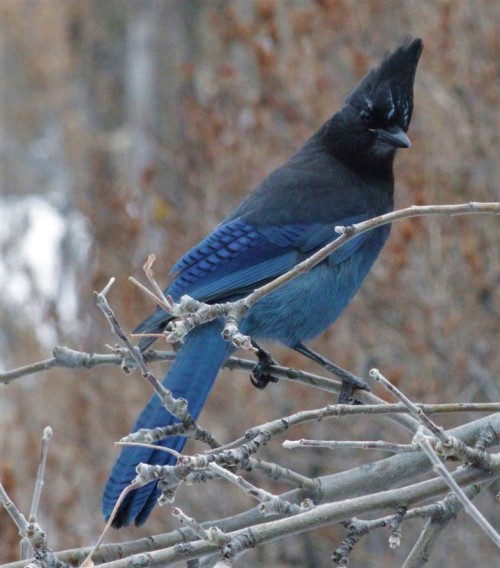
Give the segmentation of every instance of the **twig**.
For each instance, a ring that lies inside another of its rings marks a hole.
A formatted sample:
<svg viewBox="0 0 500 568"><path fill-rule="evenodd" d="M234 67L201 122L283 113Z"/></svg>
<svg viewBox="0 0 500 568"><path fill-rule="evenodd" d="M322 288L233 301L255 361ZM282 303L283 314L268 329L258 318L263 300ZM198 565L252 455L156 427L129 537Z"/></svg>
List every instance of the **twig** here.
<svg viewBox="0 0 500 568"><path fill-rule="evenodd" d="M261 504L259 509L264 516L273 515L293 515L304 511L308 507L303 507L289 502L266 491L250 483L242 477L238 476L212 462L208 467L220 476L228 480L242 489L248 495L258 500Z"/></svg>
<svg viewBox="0 0 500 568"><path fill-rule="evenodd" d="M453 491L463 506L465 510L475 521L496 545L500 549L500 536L477 508L471 502L452 476L444 466L437 455L432 446L429 437L424 435L422 432L418 432L415 437L415 441L425 453L432 463L434 469ZM496 456L496 460L500 463L498 456Z"/></svg>
<svg viewBox="0 0 500 568"><path fill-rule="evenodd" d="M197 537L206 541L216 546L221 547L225 546L230 539L221 530L216 527L212 527L205 529L193 518L185 515L181 509L175 506L172 510L172 515L178 519L180 523L184 524L190 528Z"/></svg>
<svg viewBox="0 0 500 568"><path fill-rule="evenodd" d="M52 436L52 428L46 427L44 430L42 438L41 457L38 469L34 492L30 512L30 519L34 519L37 515L41 493L44 483L44 478L49 442Z"/></svg>
<svg viewBox="0 0 500 568"><path fill-rule="evenodd" d="M191 330L200 325L221 317L225 320L222 336L236 347L252 351L256 351L249 336L240 333L237 324L248 309L242 300L232 302L207 304L199 301L187 295L183 295L177 303L170 295L165 296L155 279L152 267L155 260L155 255L149 255L148 260L144 266L147 277L155 292L150 291L134 278L130 276L129 280L137 286L157 303L157 305L174 318L167 325L163 334L166 341L173 343L182 342L184 338Z"/></svg>
<svg viewBox="0 0 500 568"><path fill-rule="evenodd" d="M89 369L98 366L105 365L122 366L128 350L115 348L115 354L97 354L78 351L63 346L59 346L54 349L53 358L5 372L0 374L0 383L8 383L18 378L53 368ZM368 392L360 391L355 394L364 404L359 406L339 405L332 407L338 409L330 416L367 415L393 415L410 414L410 410L403 404L389 404ZM337 380L292 368L274 365L269 368L273 375L285 380L289 380L336 394L340 391L341 383ZM480 403L414 404L426 414L470 412L500 412L500 403L489 402ZM224 367L242 372L251 371L255 368L255 361L235 357L231 357L225 362ZM156 361L172 361L177 354L172 351L161 351L149 350L142 354L145 363ZM410 430L416 431L416 427Z"/></svg>
<svg viewBox="0 0 500 568"><path fill-rule="evenodd" d="M400 546L401 542L401 526L404 520L407 513L407 508L403 505L401 505L396 508L396 511L393 517L389 523L390 533L389 540L389 544L390 548L394 549Z"/></svg>
<svg viewBox="0 0 500 568"><path fill-rule="evenodd" d="M139 348L133 345L122 329L107 301L106 295L114 281L112 277L101 293L95 292L96 303L103 313L110 324L113 333L117 336L131 356L141 372L143 377L149 382L160 399L165 409L171 414L182 422L184 429L183 435L187 435L191 434L200 438L207 439L209 437L205 431L199 428L195 421L190 414L186 400L182 398L174 398L171 392L161 384L151 372Z"/></svg>
<svg viewBox="0 0 500 568"><path fill-rule="evenodd" d="M205 452L208 454L218 452L221 450L229 450L237 448L250 441L257 444L267 443L271 438L283 433L293 427L311 421L321 421L327 418L340 417L345 415L360 414L384 414L385 404L365 406L351 406L350 405L329 405L321 408L298 412L251 428L246 431L244 436L216 450L209 450ZM397 408L403 412L408 412L407 409Z"/></svg>
<svg viewBox="0 0 500 568"><path fill-rule="evenodd" d="M331 560L341 568L343 568L347 566L349 562L349 557L355 546L361 539L365 535L373 528L377 528L385 526L387 522L378 520L372 521L361 521L355 518L353 518L341 524L347 527L347 535L344 539L341 544L334 552L331 558Z"/></svg>
<svg viewBox="0 0 500 568"><path fill-rule="evenodd" d="M0 502L4 507L7 512L14 522L19 531L20 534L24 534L26 531L28 526L28 522L24 516L10 499L0 480Z"/></svg>
<svg viewBox="0 0 500 568"><path fill-rule="evenodd" d="M123 446L139 447L167 453L174 456L178 459L182 454L171 448L156 445L149 443L145 443L126 441L121 440L121 441L115 443L115 445L120 447Z"/></svg>
<svg viewBox="0 0 500 568"><path fill-rule="evenodd" d="M93 548L92 547L82 563L80 568L93 568L94 564L92 558L101 545L104 538L110 528L115 517L120 507L128 494L143 485L136 479L122 490L117 500L102 532L97 542Z"/></svg>
<svg viewBox="0 0 500 568"><path fill-rule="evenodd" d="M28 522L24 516L10 499L3 486L0 481L0 501L18 528L20 535L34 551L34 556L37 566L41 568L69 568L69 565L59 559L53 551L48 545L46 534L39 523L31 520ZM23 565L26 566L26 560L23 560Z"/></svg>
<svg viewBox="0 0 500 568"><path fill-rule="evenodd" d="M448 436L444 433L444 429L436 424L427 417L425 413L398 389L376 369L371 369L369 375L375 380L383 385L388 391L392 393L408 408L410 412L423 426L427 428L440 440L444 443L448 441Z"/></svg>
<svg viewBox="0 0 500 568"><path fill-rule="evenodd" d="M317 489L318 482L313 480L312 479L281 465L252 457L248 461L247 471L262 471L265 475L274 480L279 480L296 487L313 490Z"/></svg>
<svg viewBox="0 0 500 568"><path fill-rule="evenodd" d="M180 422L166 426L149 429L140 429L123 437L120 441L124 443L137 442L142 442L148 444L152 444L172 436L180 436L200 441L206 444L213 449L221 448L221 443L208 431L195 424Z"/></svg>
<svg viewBox="0 0 500 568"><path fill-rule="evenodd" d="M442 500L427 506L413 509L409 511L406 518L411 518L414 516L425 517L429 518L417 541L406 559L402 568L422 568L428 561L431 552L443 530L446 528L450 521L456 517L461 507L461 503L454 493L450 493ZM464 489L468 499L472 500L480 491L482 486L476 484ZM483 484L483 486L491 485L491 482Z"/></svg>
<svg viewBox="0 0 500 568"><path fill-rule="evenodd" d="M339 226L334 229L341 235L336 240L327 245L283 275L269 283L257 289L244 300L248 309L257 301L285 283L308 271L336 250L360 234L389 223L411 217L443 215L450 216L468 214L500 214L500 203L495 202L487 203L472 202L463 204L453 205L413 206L376 217L347 227Z"/></svg>
<svg viewBox="0 0 500 568"><path fill-rule="evenodd" d="M45 427L42 438L41 455L40 463L38 468L34 491L33 494L29 517L29 523L36 523L40 498L44 483L45 469L48 450L48 443L52 436L52 429L49 427ZM29 543L28 539L23 538L21 542L21 558L26 559L32 554L32 549Z"/></svg>
<svg viewBox="0 0 500 568"><path fill-rule="evenodd" d="M176 416L179 412L183 417L187 411L184 404L173 398L170 392L162 386L150 371L139 349L131 343L119 324L113 311L107 302L106 295L116 279L111 278L107 285L100 293L94 292L97 305L101 310L110 324L112 331L118 338L128 351L141 371L142 375L151 385L162 401L166 409Z"/></svg>
<svg viewBox="0 0 500 568"><path fill-rule="evenodd" d="M413 477L426 471L422 467L423 463L428 463L427 458L423 461L417 453L402 456L392 456L373 464L345 472L323 477L321 483L321 492L315 494L315 500L319 502L331 499L337 499L340 493L345 497L345 501L330 504L337 509L330 511L331 523L338 522L354 516L378 509L390 508L394 509L403 502L408 506L415 504L425 499L430 499L447 491L438 478L398 489L392 489L395 472L409 471ZM102 552L95 555L96 561L106 562L106 568L125 568L130 565L132 555L147 551L151 566L165 566L169 562L178 562L201 557L212 552L213 548L205 542L186 542L193 539L192 533L186 529L177 529L171 533L149 537L119 545L102 545ZM205 528L215 524L231 536L236 535L241 527L259 523L260 515L256 508L235 517L231 517L201 524ZM479 470L461 470L455 473L464 485L497 479L500 475L500 466L496 465L494 470L489 474ZM470 441L476 438L492 418L488 417L454 429L453 434ZM293 532L279 532L274 525L271 532L265 533L266 524L258 529L258 538L261 543L306 531L313 527L298 522L299 528ZM360 468L365 474L364 483L378 492L372 500L367 496L358 501L359 489L356 472ZM60 558L79 564L82 560L82 555L89 550L74 549L57 553ZM434 504L409 510L405 519L428 517ZM294 490L280 496L289 500L304 499L304 490ZM8 564L3 568L22 568L25 564L17 562ZM320 515L317 526L329 524L330 520ZM495 429L499 427L498 418L495 423ZM371 503L370 507L366 509L366 503ZM354 479L355 488L350 486ZM393 517L386 517L387 523ZM294 517L296 523L301 520Z"/></svg>
<svg viewBox="0 0 500 568"><path fill-rule="evenodd" d="M383 215L346 227L340 226L334 227L339 237L284 274L257 289L242 299L222 304L205 304L185 295L176 304L170 296L166 298L167 310L172 316L180 318L169 323L166 335L167 341L177 342L182 340L187 333L195 327L222 316L226 321L223 333L223 337L237 347L254 350L250 338L240 333L237 326L240 320L253 306L256 302L291 280L309 271L335 251L359 235L373 229L398 220L413 217L437 215L450 216L468 214L500 214L500 202L485 203L471 202L457 205L413 206ZM150 291L148 295L155 297ZM155 290L159 287L154 283Z"/></svg>
<svg viewBox="0 0 500 568"><path fill-rule="evenodd" d="M64 346L56 346L54 350L54 357L35 363L0 373L0 384L6 384L16 379L36 373L55 368L90 369L101 365L122 366L127 350L114 348L115 354L102 354L90 353L74 350ZM271 374L281 379L297 382L333 393L338 394L341 386L340 381L294 368L272 365L269 370ZM500 412L500 403L492 402L479 403L414 404L427 414L465 412ZM410 413L409 409L402 404L386 404L382 405L345 406L342 411L342 415L357 414L387 414L392 413L405 414ZM225 368L242 372L252 371L255 366L255 361L231 356L224 364ZM158 361L172 361L176 356L176 352L170 351L149 350L142 354L146 363ZM355 393L360 396L369 395L364 401L369 403L371 393Z"/></svg>
<svg viewBox="0 0 500 568"><path fill-rule="evenodd" d="M416 419L420 421L421 425L433 434L439 441L436 445L436 449L441 455L452 456L462 461L470 463L476 467L480 467L484 469L489 469L491 465L489 454L480 448L471 448L459 440L446 434L443 428L432 421L424 412L393 385L376 369L372 369L369 375L382 384L389 391L396 395L409 410Z"/></svg>
<svg viewBox="0 0 500 568"><path fill-rule="evenodd" d="M176 507L172 509L172 515L178 519L182 523L187 525L196 536L200 539L215 547L223 549L220 557L215 564L211 563L209 564L215 568L226 568L232 566L234 559L250 546L250 544L243 534L232 538L215 526L204 529L195 519L184 514L182 510Z"/></svg>
<svg viewBox="0 0 500 568"><path fill-rule="evenodd" d="M315 447L331 449L363 449L388 451L394 453L407 452L416 450L415 446L407 444L399 444L382 441L328 441L304 439L293 441L287 440L282 443L282 446L287 449L295 449L301 447Z"/></svg>

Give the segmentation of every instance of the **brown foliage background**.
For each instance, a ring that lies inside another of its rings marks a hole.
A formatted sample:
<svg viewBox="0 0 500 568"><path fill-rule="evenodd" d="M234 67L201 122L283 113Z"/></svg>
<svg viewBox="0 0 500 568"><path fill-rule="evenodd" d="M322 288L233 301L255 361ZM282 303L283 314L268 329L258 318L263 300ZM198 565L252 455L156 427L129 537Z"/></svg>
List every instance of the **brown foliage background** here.
<svg viewBox="0 0 500 568"><path fill-rule="evenodd" d="M5 369L48 357L55 343L98 352L115 341L93 303L92 289L100 289L112 274L118 278L109 299L125 327L131 330L153 307L126 279L130 274L138 276L148 253L155 251L165 284L168 266L219 222L249 190L284 159L342 104L343 99L369 67L408 34L422 37L426 46L417 75L411 150L402 152L397 161L397 206L500 200L497 157L498 101L499 4L494 0L467 1L227 0L156 1L100 0L0 0L0 206L20 204L7 239L0 244L5 272L1 287L20 273L31 282L29 302L1 293L0 365ZM396 224L389 242L363 288L343 317L314 346L343 366L363 375L375 365L418 402L498 400L500 275L498 222L497 218L413 219ZM37 468L41 431L48 423L54 428L42 505L42 519L55 549L91 544L101 528L100 493L115 454L112 443L127 432L150 392L140 379L111 368L90 372L52 371L1 389L0 475L12 497L26 513ZM225 375L217 383L201 422L226 442L261 421L325 403L324 395L284 381L258 393L244 375ZM22 206L32 195L45 199L66 221L60 245L56 292L45 296L18 247L30 226ZM248 555L240 565L327 566L344 532L336 527L276 543ZM467 517L461 515L428 565L489 565L494 549ZM253 504L222 481L206 492L203 486L180 490L178 504L200 521L240 511ZM368 459L351 451L282 451L276 440L262 454L311 476L352 467ZM405 439L383 419L346 419L314 425L290 435L340 439ZM385 532L370 534L352 555L359 565L400 565L416 536L405 524L402 548L390 552ZM167 510L156 509L145 527L113 534L117 541L176 527ZM17 530L0 509L0 562L17 557ZM281 364L314 369L298 356L272 348ZM484 494L477 501L486 512L491 495ZM283 485L264 482L271 491L283 491ZM445 418L443 425L456 425L458 418Z"/></svg>

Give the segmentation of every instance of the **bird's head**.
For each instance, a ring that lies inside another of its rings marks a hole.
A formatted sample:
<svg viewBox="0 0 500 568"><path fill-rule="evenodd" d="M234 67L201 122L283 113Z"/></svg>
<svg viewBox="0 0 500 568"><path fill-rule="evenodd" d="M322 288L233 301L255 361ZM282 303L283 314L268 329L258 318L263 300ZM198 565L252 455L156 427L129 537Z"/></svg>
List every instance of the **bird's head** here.
<svg viewBox="0 0 500 568"><path fill-rule="evenodd" d="M329 136L334 145L335 154L354 164L365 167L391 166L396 148L410 148L410 142L407 133L413 110L413 87L416 69L423 46L421 39L409 39L393 52L387 56L379 66L368 73L346 99L346 106L332 118Z"/></svg>

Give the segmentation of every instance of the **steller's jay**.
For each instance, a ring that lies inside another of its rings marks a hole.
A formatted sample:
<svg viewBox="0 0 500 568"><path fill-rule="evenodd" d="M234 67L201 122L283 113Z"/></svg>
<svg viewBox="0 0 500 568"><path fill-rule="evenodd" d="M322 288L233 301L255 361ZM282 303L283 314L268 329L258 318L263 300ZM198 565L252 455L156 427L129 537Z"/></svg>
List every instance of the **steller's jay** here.
<svg viewBox="0 0 500 568"><path fill-rule="evenodd" d="M393 162L396 149L411 146L406 134L412 116L414 76L423 45L420 39L409 39L366 76L347 98L345 106L324 124L286 163L274 171L207 237L183 256L170 271L177 276L166 290L177 302L184 293L207 303L238 299L283 273L337 237L333 227L356 223L393 210ZM390 226L386 225L356 237L308 272L296 278L257 302L240 323L240 331L256 340L272 340L293 348L336 371L335 366L304 346L302 342L316 337L338 318L356 293L389 236ZM190 414L197 419L221 367L234 348L221 337L223 322L216 320L199 327L189 333L164 379L164 384L175 396L187 398ZM164 452L125 446L114 466L104 490L102 506L105 517L109 516L121 492L135 477L135 469L139 462L164 465L175 463L175 458ZM150 483L128 494L112 524L117 528L134 522L139 526L147 520L159 494L157 483ZM162 406L158 397L154 394L132 429L162 427L177 422ZM139 333L161 333L172 317L159 308L135 330ZM159 443L180 452L185 444L185 437L173 436ZM264 386L271 378L264 373L256 374L257 386ZM152 342L150 338L143 338L138 346L144 351ZM354 387L364 387L347 374L343 378L351 381Z"/></svg>

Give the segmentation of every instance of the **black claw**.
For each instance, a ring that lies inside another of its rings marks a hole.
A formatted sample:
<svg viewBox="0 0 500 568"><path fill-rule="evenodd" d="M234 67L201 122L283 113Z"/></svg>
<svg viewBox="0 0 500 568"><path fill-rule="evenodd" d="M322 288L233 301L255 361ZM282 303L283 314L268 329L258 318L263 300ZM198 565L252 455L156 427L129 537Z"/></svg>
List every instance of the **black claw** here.
<svg viewBox="0 0 500 568"><path fill-rule="evenodd" d="M258 369L259 365L258 363L250 376L250 378L252 385L260 390L265 389L270 382L276 383L279 379L272 375L263 373Z"/></svg>
<svg viewBox="0 0 500 568"><path fill-rule="evenodd" d="M258 349L256 353L258 360L258 362L252 371L250 378L252 385L261 390L267 387L270 382L274 383L278 382L279 378L274 376L269 372L269 368L276 363L270 354L256 344L253 345Z"/></svg>

